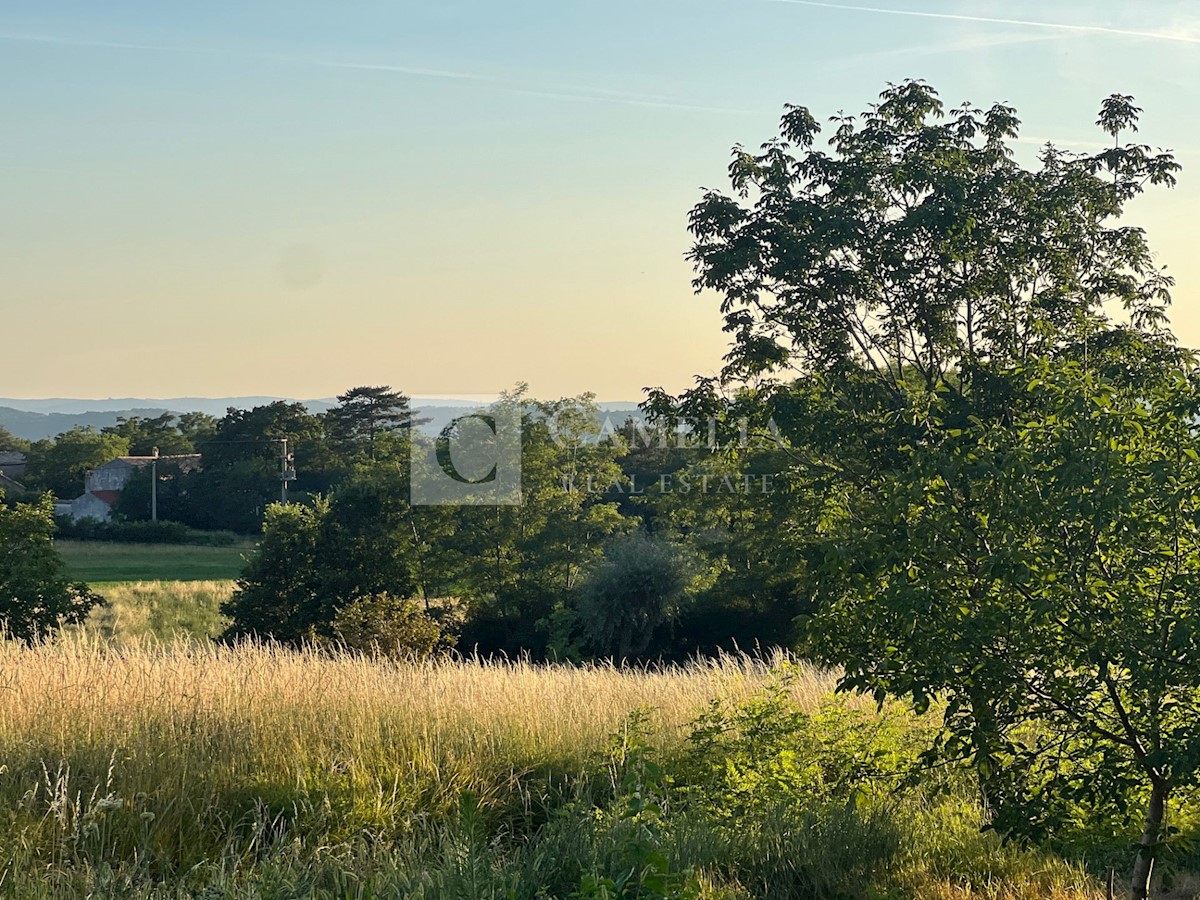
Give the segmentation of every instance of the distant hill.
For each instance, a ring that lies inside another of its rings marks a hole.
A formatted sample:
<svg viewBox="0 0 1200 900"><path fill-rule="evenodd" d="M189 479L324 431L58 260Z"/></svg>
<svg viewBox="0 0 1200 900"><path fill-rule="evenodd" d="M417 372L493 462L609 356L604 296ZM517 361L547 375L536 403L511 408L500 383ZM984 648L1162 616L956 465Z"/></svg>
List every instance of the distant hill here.
<svg viewBox="0 0 1200 900"><path fill-rule="evenodd" d="M12 410L32 413L77 415L91 413L109 413L134 410L153 410L178 412L201 412L217 416L223 415L228 408L248 409L286 398L249 396L222 398L197 398L193 397L162 399L130 398L84 399L70 398L22 399L0 398L0 407ZM336 401L312 401L328 405Z"/></svg>
<svg viewBox="0 0 1200 900"><path fill-rule="evenodd" d="M131 409L118 411L69 413L38 413L0 406L0 426L19 438L32 441L53 437L78 426L90 426L98 430L116 424L117 418L133 416L153 417L164 413L165 409Z"/></svg>
<svg viewBox="0 0 1200 900"><path fill-rule="evenodd" d="M167 412L175 413L200 412L219 417L230 408L248 409L288 398L248 396L224 398L171 398L167 399L123 398L96 400L69 398L34 399L0 398L0 427L25 440L39 440L53 437L79 426L99 429L115 425L119 417L154 417ZM480 406L478 401L455 398L413 398L413 407L431 420L420 428L423 432L435 434L462 412ZM636 401L616 401L597 404L616 428L629 416L641 417ZM312 413L324 412L337 403L335 397L301 401Z"/></svg>

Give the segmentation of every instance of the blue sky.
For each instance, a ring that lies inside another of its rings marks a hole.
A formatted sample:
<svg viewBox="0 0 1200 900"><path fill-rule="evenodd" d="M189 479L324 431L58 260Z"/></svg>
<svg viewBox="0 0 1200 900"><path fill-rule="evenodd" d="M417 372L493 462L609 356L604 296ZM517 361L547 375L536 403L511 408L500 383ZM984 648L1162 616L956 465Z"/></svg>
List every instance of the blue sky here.
<svg viewBox="0 0 1200 900"><path fill-rule="evenodd" d="M10 2L0 7L0 267L0 322L22 336L0 353L0 396L328 395L355 383L389 383L415 394L482 393L527 381L543 397L592 390L609 399L636 398L645 384L677 388L718 367L724 344L714 298L691 295L686 214L704 186L721 186L730 146L770 138L784 102L803 103L822 119L840 109L859 111L890 80L923 76L950 102L1008 100L1019 108L1029 155L1046 138L1081 147L1099 139L1092 123L1101 98L1118 91L1138 96L1146 142L1175 148L1185 168L1179 189L1140 201L1131 212L1178 279L1175 320L1184 342L1200 345L1200 263L1193 248L1200 173L1200 11L1195 3L956 2L916 0L831 4L754 0L661 0L589 2L210 2L205 4Z"/></svg>

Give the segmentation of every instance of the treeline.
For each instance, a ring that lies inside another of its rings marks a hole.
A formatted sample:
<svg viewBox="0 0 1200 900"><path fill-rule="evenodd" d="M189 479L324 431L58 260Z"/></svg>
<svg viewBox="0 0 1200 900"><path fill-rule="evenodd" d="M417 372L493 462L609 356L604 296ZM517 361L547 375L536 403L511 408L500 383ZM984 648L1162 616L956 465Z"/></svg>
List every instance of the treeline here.
<svg viewBox="0 0 1200 900"><path fill-rule="evenodd" d="M204 462L200 470L166 461L159 464L158 504L160 517L195 529L256 534L261 528L266 507L280 498L280 474L285 438L291 466L298 478L288 486L298 498L324 492L341 479L364 457L375 453L375 436L370 431L379 422L407 427L407 399L385 388L352 390L340 398L338 406L324 414L312 414L303 404L280 401L248 410L232 408L220 419L201 413L120 418L115 425L98 430L81 426L51 439L29 443L0 432L0 449L19 450L27 455L25 486L36 492L49 492L64 501L82 494L86 473L120 456L182 456L201 453ZM130 482L114 511L117 518L131 521L151 518L151 482L148 468ZM379 434L379 450L383 453L387 434Z"/></svg>
<svg viewBox="0 0 1200 900"><path fill-rule="evenodd" d="M793 645L796 619L807 607L795 597L795 561L781 526L789 503L779 434L768 419L722 424L719 439L712 419L609 422L589 396L537 402L519 389L490 409L520 423L521 502L515 506L413 506L411 460L435 441L415 429L409 398L385 386L352 388L325 414L313 414L300 404L278 402L214 419L200 414L127 419L98 432L79 429L29 447L31 485L69 497L81 492L85 472L120 455L203 455L199 470L164 460L157 465L158 528L151 530L151 468L136 472L115 505L113 524L60 522L60 534L72 538L172 542L206 533L264 534L233 607L234 633L298 642L345 633L347 617L364 615L364 603L382 598L372 614L378 632L413 600L461 650L570 659L605 656L632 660L674 658L723 649ZM278 509L284 438L295 480L288 483L290 505Z"/></svg>
<svg viewBox="0 0 1200 900"><path fill-rule="evenodd" d="M532 400L519 389L483 412L520 424L520 502L512 505L425 505L412 503L413 458L429 452L436 439L413 433L405 397L388 391L389 402L375 404L334 449L350 465L325 491L297 503L269 507L259 546L227 611L233 620L230 636L253 634L291 642L345 638L348 620L373 615L379 634L390 634L385 622L415 605L464 651L565 659L606 656L624 659L676 658L726 647L788 644L798 608L790 586L786 548L772 538L771 510L785 505L777 448L766 433L747 438L736 466L707 444L707 431L626 421L614 430L588 395L549 402Z"/></svg>

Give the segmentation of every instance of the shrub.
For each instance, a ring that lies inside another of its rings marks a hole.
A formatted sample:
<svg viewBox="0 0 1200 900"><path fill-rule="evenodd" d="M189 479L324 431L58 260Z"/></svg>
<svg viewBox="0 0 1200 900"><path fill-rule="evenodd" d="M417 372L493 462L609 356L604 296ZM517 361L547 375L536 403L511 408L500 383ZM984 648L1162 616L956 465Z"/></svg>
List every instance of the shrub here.
<svg viewBox="0 0 1200 900"><path fill-rule="evenodd" d="M327 640L347 649L372 653L398 659L425 659L450 648L451 642L440 626L413 601L383 593L358 598L338 610L328 628L330 634Z"/></svg>
<svg viewBox="0 0 1200 900"><path fill-rule="evenodd" d="M103 522L93 519L73 520L68 517L59 517L55 519L58 537L65 540L96 541L126 543L194 545L207 546L233 546L242 538L229 531L204 531L191 528L178 522L162 521L123 521Z"/></svg>
<svg viewBox="0 0 1200 900"><path fill-rule="evenodd" d="M611 546L605 562L595 570L581 588L578 614L591 643L601 653L614 655L618 660L640 655L650 647L659 628L676 617L687 586L687 578L678 553L668 543L636 532Z"/></svg>
<svg viewBox="0 0 1200 900"><path fill-rule="evenodd" d="M35 503L7 506L0 502L0 633L29 642L43 638L64 624L77 624L86 619L92 608L104 602L83 583L70 583L64 574L64 563L53 545L54 530L53 501L48 494Z"/></svg>

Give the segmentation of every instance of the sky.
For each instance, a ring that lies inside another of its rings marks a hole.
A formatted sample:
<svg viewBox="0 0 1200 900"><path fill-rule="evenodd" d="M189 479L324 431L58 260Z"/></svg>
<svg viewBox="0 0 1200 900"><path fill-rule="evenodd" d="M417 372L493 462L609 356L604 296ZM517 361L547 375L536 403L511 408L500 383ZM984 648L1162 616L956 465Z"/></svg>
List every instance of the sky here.
<svg viewBox="0 0 1200 900"><path fill-rule="evenodd" d="M807 105L818 118L865 108L888 82L917 76L932 82L947 103L1008 101L1018 108L1029 163L1044 140L1086 150L1104 139L1093 124L1102 99L1114 92L1133 94L1144 109L1140 140L1175 150L1184 167L1178 187L1137 200L1127 218L1146 228L1160 261L1177 278L1173 323L1183 343L1200 347L1200 115L1200 2L909 0L817 3L798 0L339 0L210 0L204 4L116 0L3 0L0 20L0 397L330 396L354 384L386 384L416 396L487 394L525 381L539 398L594 392L603 400L637 400L646 385L678 390L719 368L726 345L715 296L692 293L687 214L706 187L723 188L730 147L771 139L785 102Z"/></svg>

